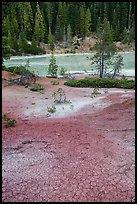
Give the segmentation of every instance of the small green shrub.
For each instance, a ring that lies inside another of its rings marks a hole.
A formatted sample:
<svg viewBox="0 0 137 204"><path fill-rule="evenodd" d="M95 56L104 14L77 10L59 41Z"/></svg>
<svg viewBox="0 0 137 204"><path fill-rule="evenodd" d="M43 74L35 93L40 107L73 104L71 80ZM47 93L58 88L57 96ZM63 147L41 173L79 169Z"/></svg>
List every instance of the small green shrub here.
<svg viewBox="0 0 137 204"><path fill-rule="evenodd" d="M40 84L36 84L34 85L29 89L32 91L40 92L40 91L44 90L44 87Z"/></svg>
<svg viewBox="0 0 137 204"><path fill-rule="evenodd" d="M111 88L115 87L120 88L135 89L135 82L134 80L120 79L122 80L117 79L105 78L83 78L85 79L74 80L70 80L65 82L64 85L70 86L73 87L86 87L97 88L95 87L102 88Z"/></svg>
<svg viewBox="0 0 137 204"><path fill-rule="evenodd" d="M121 88L131 89L135 89L135 81L134 80L130 80L124 79L125 80L121 79L123 80L119 80L116 87Z"/></svg>
<svg viewBox="0 0 137 204"><path fill-rule="evenodd" d="M54 106L50 107L47 107L47 111L50 113L54 113L56 111L56 107Z"/></svg>
<svg viewBox="0 0 137 204"><path fill-rule="evenodd" d="M52 80L51 83L53 85L58 85L60 83L56 80Z"/></svg>
<svg viewBox="0 0 137 204"><path fill-rule="evenodd" d="M56 63L56 59L53 53L52 54L50 58L50 63L48 69L48 74L52 77L57 78L58 65Z"/></svg>
<svg viewBox="0 0 137 204"><path fill-rule="evenodd" d="M5 127L10 127L15 126L16 122L16 120L14 119L9 119L5 125Z"/></svg>
<svg viewBox="0 0 137 204"><path fill-rule="evenodd" d="M93 97L97 95L97 94L101 94L102 93L98 91L100 90L96 87L92 90L94 91L91 93L91 97Z"/></svg>
<svg viewBox="0 0 137 204"><path fill-rule="evenodd" d="M66 69L62 67L61 67L60 71L60 75L63 76L67 75L66 74Z"/></svg>
<svg viewBox="0 0 137 204"><path fill-rule="evenodd" d="M4 121L6 121L10 118L8 118L6 113L5 113L2 118L3 118Z"/></svg>
<svg viewBox="0 0 137 204"><path fill-rule="evenodd" d="M7 114L4 114L3 117L2 117L5 123L4 127L7 127L5 128L15 126L16 122L16 120L15 119L11 119L7 117Z"/></svg>
<svg viewBox="0 0 137 204"><path fill-rule="evenodd" d="M7 71L11 73L13 73L13 75L15 74L24 75L28 75L33 73L31 72L27 69L25 68L27 67L21 66L14 66L12 67L3 67L3 70Z"/></svg>
<svg viewBox="0 0 137 204"><path fill-rule="evenodd" d="M60 88L55 92L54 92L52 96L53 96L55 104L56 103L64 103L68 102L66 99L66 95L63 89L61 88Z"/></svg>

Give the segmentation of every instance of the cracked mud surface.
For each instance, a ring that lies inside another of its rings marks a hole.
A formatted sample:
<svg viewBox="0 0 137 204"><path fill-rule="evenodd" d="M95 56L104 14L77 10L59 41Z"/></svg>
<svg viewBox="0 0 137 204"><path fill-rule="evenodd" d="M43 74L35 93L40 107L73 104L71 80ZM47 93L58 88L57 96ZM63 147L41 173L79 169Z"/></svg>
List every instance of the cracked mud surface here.
<svg viewBox="0 0 137 204"><path fill-rule="evenodd" d="M50 202L71 201L80 202L84 201L89 202L135 202L135 98L133 90L115 89L108 89L108 93L104 93L104 89L100 89L102 94L98 94L93 100L89 95L93 89L82 88L84 89L67 87L63 86L63 80L60 79L60 84L56 86L50 84L50 79L41 79L39 82L45 86L46 93L42 94L32 92L24 87L14 86L5 86L3 81L2 113L8 113L9 117L17 119L16 127L2 128L2 202ZM53 104L51 93L59 87L62 87L65 91L67 97L72 103L60 107L59 111L49 117L46 114L46 107ZM67 109L70 105L74 105L73 109ZM31 104L35 100L36 106ZM38 110L36 108L41 104ZM61 111L64 111L62 116Z"/></svg>

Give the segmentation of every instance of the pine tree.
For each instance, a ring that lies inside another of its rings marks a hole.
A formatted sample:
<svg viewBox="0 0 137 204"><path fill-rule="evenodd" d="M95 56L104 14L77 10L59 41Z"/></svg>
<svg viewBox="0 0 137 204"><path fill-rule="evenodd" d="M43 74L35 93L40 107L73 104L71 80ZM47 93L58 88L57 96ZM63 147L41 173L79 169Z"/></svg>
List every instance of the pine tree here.
<svg viewBox="0 0 137 204"><path fill-rule="evenodd" d="M13 45L12 42L13 42L12 39L13 41L12 36L10 31L9 29L8 34L7 43L10 48L11 49Z"/></svg>
<svg viewBox="0 0 137 204"><path fill-rule="evenodd" d="M72 32L70 24L69 24L67 28L67 47L70 47L72 43Z"/></svg>
<svg viewBox="0 0 137 204"><path fill-rule="evenodd" d="M64 28L64 24L63 13L63 3L61 2L59 2L58 11L58 15L57 13L60 25L61 28Z"/></svg>
<svg viewBox="0 0 137 204"><path fill-rule="evenodd" d="M48 22L50 29L52 25L52 3L50 2L45 3L47 4L47 10Z"/></svg>
<svg viewBox="0 0 137 204"><path fill-rule="evenodd" d="M102 25L100 23L100 28L98 28L98 31L100 31L99 36L98 34L99 39L95 46L96 50L96 54L91 58L91 65L96 64L97 68L97 69L99 72L100 78L103 78L104 76L107 72L108 64L110 67L111 62L110 60L114 55L116 51L115 47L113 43L112 32L110 28L110 23L105 18L104 21Z"/></svg>
<svg viewBox="0 0 137 204"><path fill-rule="evenodd" d="M21 2L17 3L17 18L20 32L23 28L24 30L24 2Z"/></svg>
<svg viewBox="0 0 137 204"><path fill-rule="evenodd" d="M79 27L80 23L80 16L79 5L75 4L77 5L72 4L68 4L67 8L68 14L68 22L67 26L70 24L72 31L72 35L75 36L73 35L78 35L80 31L79 32L80 28L80 25Z"/></svg>
<svg viewBox="0 0 137 204"><path fill-rule="evenodd" d="M61 2L59 2L58 10L56 24L55 32L55 36L56 40L63 40L64 34L64 29L63 14L63 3Z"/></svg>
<svg viewBox="0 0 137 204"><path fill-rule="evenodd" d="M11 27L10 32L11 30L11 35L14 36L15 35L17 39L19 35L19 28L18 23L16 17L17 16L12 15L11 19L10 23L11 21Z"/></svg>
<svg viewBox="0 0 137 204"><path fill-rule="evenodd" d="M101 28L101 23L100 16L97 21L96 32L98 36L101 32L102 26Z"/></svg>
<svg viewBox="0 0 137 204"><path fill-rule="evenodd" d="M19 48L21 52L26 53L28 49L28 46L26 38L25 32L22 30L19 35Z"/></svg>
<svg viewBox="0 0 137 204"><path fill-rule="evenodd" d="M66 2L63 2L62 9L62 13L63 23L63 27L65 28L65 32L68 24L68 8Z"/></svg>
<svg viewBox="0 0 137 204"><path fill-rule="evenodd" d="M31 48L31 53L36 54L37 54L37 46L36 41L34 35L32 37L31 45L30 50Z"/></svg>
<svg viewBox="0 0 137 204"><path fill-rule="evenodd" d="M39 5L37 2L37 10L35 18L35 21L34 34L37 41L38 42L40 42L44 40L44 36L45 36L46 29L43 16L40 10Z"/></svg>
<svg viewBox="0 0 137 204"><path fill-rule="evenodd" d="M57 77L58 65L56 63L56 59L53 53L52 54L50 58L50 63L48 69L48 73L51 77L55 77L56 78Z"/></svg>
<svg viewBox="0 0 137 204"><path fill-rule="evenodd" d="M129 44L133 41L135 40L135 18L134 14L132 14L131 21L131 26L129 32L129 37L128 44Z"/></svg>
<svg viewBox="0 0 137 204"><path fill-rule="evenodd" d="M52 33L51 32L51 28L49 27L48 41L48 43L50 47L51 50L53 51L55 47Z"/></svg>
<svg viewBox="0 0 137 204"><path fill-rule="evenodd" d="M55 37L57 41L58 39L58 41L63 39L63 35L64 31L63 27L61 25L58 14L57 16L57 19L55 31Z"/></svg>
<svg viewBox="0 0 137 204"><path fill-rule="evenodd" d="M6 59L10 58L11 54L11 50L9 45L8 42L8 37L4 36L2 36L2 65L4 61L4 59Z"/></svg>
<svg viewBox="0 0 137 204"><path fill-rule="evenodd" d="M16 53L19 49L18 41L16 36L14 36L16 35L12 36L13 42L12 43L12 47L14 51L15 49Z"/></svg>
<svg viewBox="0 0 137 204"><path fill-rule="evenodd" d="M99 17L97 14L98 13L97 8L96 2L95 1L92 5L91 3L91 9L92 17L91 30L92 32L96 31L97 25L97 21Z"/></svg>
<svg viewBox="0 0 137 204"><path fill-rule="evenodd" d="M34 28L33 20L33 16L31 7L30 2L25 2L24 5L24 23L23 21L24 25L24 29L26 36L27 39L30 40L33 32L33 26Z"/></svg>
<svg viewBox="0 0 137 204"><path fill-rule="evenodd" d="M10 20L9 21L9 16L7 15L8 16L4 17L3 21L3 25L2 30L3 36L9 37L8 36L8 31L12 30L11 29Z"/></svg>
<svg viewBox="0 0 137 204"><path fill-rule="evenodd" d="M90 31L91 21L91 16L90 9L88 8L85 15L85 35L87 36L88 35Z"/></svg>
<svg viewBox="0 0 137 204"><path fill-rule="evenodd" d="M85 9L83 5L80 9L80 33L82 37L85 37Z"/></svg>
<svg viewBox="0 0 137 204"><path fill-rule="evenodd" d="M113 38L112 33L110 27L110 23L111 22L107 21L106 17L104 20L104 40L108 45L113 43Z"/></svg>

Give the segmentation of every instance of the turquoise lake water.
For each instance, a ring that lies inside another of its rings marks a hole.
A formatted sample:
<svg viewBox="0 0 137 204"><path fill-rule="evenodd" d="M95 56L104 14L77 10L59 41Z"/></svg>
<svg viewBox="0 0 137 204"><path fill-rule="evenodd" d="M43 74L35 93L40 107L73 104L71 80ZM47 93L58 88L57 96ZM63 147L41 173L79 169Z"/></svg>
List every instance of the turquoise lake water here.
<svg viewBox="0 0 137 204"><path fill-rule="evenodd" d="M93 56L93 53L87 53L83 54L61 54L55 55L57 64L59 68L58 69L59 71L61 67L63 67L68 71L66 72L75 73L85 73L85 69L87 72L94 73L95 73L95 71L91 71L90 61L88 59L87 61L87 56ZM50 55L45 55L25 56L16 56L12 57L4 62L4 65L8 67L11 66L18 66L22 65L24 66L26 65L28 60L29 60L29 69L33 71L34 71L34 73L39 75L40 76L45 76L49 73L47 72L50 62L50 56L52 55L48 54ZM122 71L119 73L128 76L135 76L135 52L126 52L124 53L120 53L123 57L123 61L124 65L122 67Z"/></svg>

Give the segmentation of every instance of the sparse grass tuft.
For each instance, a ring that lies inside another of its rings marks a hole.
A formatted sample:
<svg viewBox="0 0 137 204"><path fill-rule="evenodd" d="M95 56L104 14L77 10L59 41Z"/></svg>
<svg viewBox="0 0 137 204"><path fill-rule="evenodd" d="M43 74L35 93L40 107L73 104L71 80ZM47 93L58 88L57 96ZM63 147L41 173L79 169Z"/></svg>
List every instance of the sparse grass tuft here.
<svg viewBox="0 0 137 204"><path fill-rule="evenodd" d="M14 119L9 119L11 118L7 117L7 114L5 113L2 118L3 118L4 122L5 122L4 127L7 127L5 128L15 126L16 122L16 120Z"/></svg>
<svg viewBox="0 0 137 204"><path fill-rule="evenodd" d="M66 103L71 101L67 101L65 92L64 91L62 88L60 88L55 92L54 92L52 96L53 96L55 104L56 103Z"/></svg>
<svg viewBox="0 0 137 204"><path fill-rule="evenodd" d="M50 113L52 113L56 112L56 107L54 106L50 107L47 107L47 111Z"/></svg>
<svg viewBox="0 0 137 204"><path fill-rule="evenodd" d="M58 85L59 83L59 81L55 80L51 80L51 84L54 85Z"/></svg>
<svg viewBox="0 0 137 204"><path fill-rule="evenodd" d="M33 85L30 89L32 91L40 92L45 89L44 88L43 86L39 84L37 84Z"/></svg>

